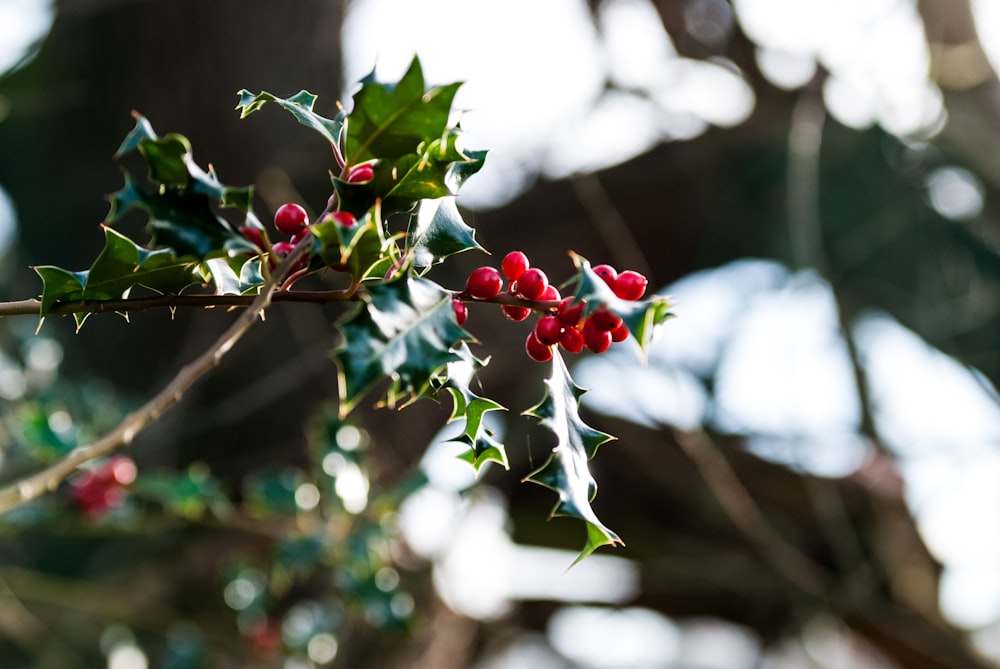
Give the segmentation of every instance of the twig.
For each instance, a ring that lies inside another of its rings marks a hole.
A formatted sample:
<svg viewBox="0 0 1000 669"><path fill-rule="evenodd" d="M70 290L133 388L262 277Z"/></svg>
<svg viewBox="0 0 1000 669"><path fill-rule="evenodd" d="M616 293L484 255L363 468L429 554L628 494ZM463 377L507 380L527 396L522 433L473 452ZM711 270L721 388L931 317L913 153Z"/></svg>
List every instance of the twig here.
<svg viewBox="0 0 1000 669"><path fill-rule="evenodd" d="M137 434L154 422L167 410L177 404L189 388L206 373L220 364L221 360L271 304L273 292L311 247L311 238L305 237L276 269L249 306L216 341L213 345L185 367L156 395L138 410L130 414L113 430L96 441L76 448L64 457L38 472L13 483L0 490L0 514L22 505L54 489L81 465L131 443Z"/></svg>

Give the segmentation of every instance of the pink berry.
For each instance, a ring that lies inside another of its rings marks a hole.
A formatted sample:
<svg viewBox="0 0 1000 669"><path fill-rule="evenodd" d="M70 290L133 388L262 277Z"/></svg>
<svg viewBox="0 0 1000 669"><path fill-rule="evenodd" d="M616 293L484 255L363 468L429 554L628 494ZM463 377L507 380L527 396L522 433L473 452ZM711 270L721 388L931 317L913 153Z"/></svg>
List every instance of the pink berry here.
<svg viewBox="0 0 1000 669"><path fill-rule="evenodd" d="M585 323L583 329L583 337L585 346L594 353L602 353L608 350L612 342L612 337L610 331L602 330L595 325L592 319L588 319Z"/></svg>
<svg viewBox="0 0 1000 669"><path fill-rule="evenodd" d="M263 233L261 229L253 226L244 226L239 229L240 233L247 239L253 243L258 249L263 250L265 249L265 244L263 238Z"/></svg>
<svg viewBox="0 0 1000 669"><path fill-rule="evenodd" d="M519 322L527 319L531 311L529 308L515 305L508 305L502 305L501 309L505 317L510 320L515 322Z"/></svg>
<svg viewBox="0 0 1000 669"><path fill-rule="evenodd" d="M346 180L349 183L364 183L370 181L374 176L374 171L372 165L368 163L365 163L354 166L349 171Z"/></svg>
<svg viewBox="0 0 1000 669"><path fill-rule="evenodd" d="M505 256L502 262L502 270L504 275L508 280L513 281L517 280L529 267L529 262L526 254L520 251L512 251Z"/></svg>
<svg viewBox="0 0 1000 669"><path fill-rule="evenodd" d="M294 250L295 246L294 244L288 241L279 241L272 245L272 252L279 257L286 257Z"/></svg>
<svg viewBox="0 0 1000 669"><path fill-rule="evenodd" d="M452 303L453 308L457 323L460 325L464 325L468 317L468 312L467 305L460 300L455 299Z"/></svg>
<svg viewBox="0 0 1000 669"><path fill-rule="evenodd" d="M542 270L535 268L529 268L520 275L517 281L517 293L528 300L537 300L543 295L549 284L546 274Z"/></svg>
<svg viewBox="0 0 1000 669"><path fill-rule="evenodd" d="M466 291L471 296L477 299L491 299L497 296L501 292L503 285L503 280L498 271L494 267L485 266L476 269L470 275L467 281Z"/></svg>
<svg viewBox="0 0 1000 669"><path fill-rule="evenodd" d="M622 322L621 317L606 309L602 308L592 313L586 322L593 323L594 327L600 330L609 332L619 326Z"/></svg>
<svg viewBox="0 0 1000 669"><path fill-rule="evenodd" d="M280 232L289 235L293 235L308 224L308 217L306 211L300 205L293 203L287 203L280 206L276 212L274 220L275 226Z"/></svg>
<svg viewBox="0 0 1000 669"><path fill-rule="evenodd" d="M614 282L617 277L617 271L609 265L605 264L601 264L592 268L592 271L605 281L609 286L613 286Z"/></svg>
<svg viewBox="0 0 1000 669"><path fill-rule="evenodd" d="M619 274L611 284L612 289L619 298L631 301L639 300L644 295L647 285L647 281L646 277L639 273L631 270L626 270Z"/></svg>
<svg viewBox="0 0 1000 669"><path fill-rule="evenodd" d="M562 348L571 353L580 353L584 346L584 339L580 330L575 327L566 327L561 335L559 343Z"/></svg>
<svg viewBox="0 0 1000 669"><path fill-rule="evenodd" d="M341 227L350 228L356 225L357 221L352 213L345 211L337 211L328 215L328 217L338 223Z"/></svg>
<svg viewBox="0 0 1000 669"><path fill-rule="evenodd" d="M529 357L538 362L545 362L552 359L553 355L551 347L540 342L535 336L534 330L528 336L525 343L525 350Z"/></svg>
<svg viewBox="0 0 1000 669"><path fill-rule="evenodd" d="M565 327L555 316L545 316L539 320L534 329L534 333L539 342L548 346L558 344Z"/></svg>

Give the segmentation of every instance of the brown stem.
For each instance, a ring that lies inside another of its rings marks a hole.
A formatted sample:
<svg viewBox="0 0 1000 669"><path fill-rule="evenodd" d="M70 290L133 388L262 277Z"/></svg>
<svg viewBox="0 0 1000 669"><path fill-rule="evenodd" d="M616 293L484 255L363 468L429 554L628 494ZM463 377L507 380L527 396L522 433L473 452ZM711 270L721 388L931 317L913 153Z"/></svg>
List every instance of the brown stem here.
<svg viewBox="0 0 1000 669"><path fill-rule="evenodd" d="M137 434L154 422L166 411L178 403L189 388L206 373L220 364L221 360L258 319L272 302L272 297L277 287L305 255L311 246L311 239L307 237L298 243L292 253L277 266L259 294L211 347L186 366L156 395L138 410L130 414L113 430L94 442L77 447L64 457L36 473L25 477L0 489L0 514L22 505L54 489L81 465L131 443Z"/></svg>

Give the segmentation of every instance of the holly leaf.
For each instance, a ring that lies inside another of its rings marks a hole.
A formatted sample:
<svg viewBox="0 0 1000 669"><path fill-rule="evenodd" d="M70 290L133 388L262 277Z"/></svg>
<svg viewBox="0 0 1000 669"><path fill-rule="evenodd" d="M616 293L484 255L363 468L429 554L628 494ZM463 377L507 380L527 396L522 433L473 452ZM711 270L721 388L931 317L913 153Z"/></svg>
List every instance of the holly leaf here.
<svg viewBox="0 0 1000 669"><path fill-rule="evenodd" d="M202 259L228 254L257 251L252 243L215 211L215 207L234 208L243 213L246 223L259 225L251 209L252 189L248 187L229 187L220 183L214 171L204 171L194 161L190 144L186 138L177 134L158 137L147 120L135 113L136 125L123 141L116 154L118 158L138 149L147 163L149 180L160 186L152 193L138 187L126 172L124 188L111 195L111 208L105 222L113 225L134 207L147 213L155 244L171 248L179 255L192 255Z"/></svg>
<svg viewBox="0 0 1000 669"><path fill-rule="evenodd" d="M597 489L596 483L588 468L588 461L594 457L599 446L615 438L585 424L579 414L579 400L586 391L574 383L559 352L553 351L552 374L545 382L546 391L541 403L523 413L539 419L540 423L556 435L557 443L546 463L529 475L525 480L539 484L556 492L559 499L549 516L571 516L583 520L587 528L587 541L574 565L602 545L624 544L620 538L599 520L591 505Z"/></svg>
<svg viewBox="0 0 1000 669"><path fill-rule="evenodd" d="M423 200L418 211L411 221L411 228L407 237L407 244L412 251L414 264L421 267L427 267L440 262L449 255L472 249L484 250L475 239L475 231L465 223L455 203L455 198L451 197L437 200Z"/></svg>
<svg viewBox="0 0 1000 669"><path fill-rule="evenodd" d="M413 153L422 144L427 145L445 135L453 98L461 84L457 83L426 89L420 61L415 57L406 73L397 83L381 83L375 80L374 71L363 80L361 88L353 97L354 104L347 123L345 159L349 166L374 158L388 159L394 163L403 156Z"/></svg>
<svg viewBox="0 0 1000 669"><path fill-rule="evenodd" d="M257 256L249 258L245 256L210 259L204 263L204 275L214 284L216 293L221 295L228 294L241 295L258 293L260 288L265 282L261 269L261 258Z"/></svg>
<svg viewBox="0 0 1000 669"><path fill-rule="evenodd" d="M314 238L313 256L318 263L348 272L354 277L361 280L371 277L381 277L385 274L398 257L396 245L386 238L379 211L377 207L365 214L354 226L345 227L332 218L313 225L309 229Z"/></svg>
<svg viewBox="0 0 1000 669"><path fill-rule="evenodd" d="M243 88L238 94L240 98L237 108L241 113L241 119L258 110L268 102L274 102L290 113L303 125L312 129L319 133L331 143L335 150L339 150L345 125L344 121L346 114L342 111L333 119L324 117L314 112L314 106L317 96L303 90L289 98L281 98L265 91L255 94Z"/></svg>
<svg viewBox="0 0 1000 669"><path fill-rule="evenodd" d="M141 286L161 294L179 294L183 289L200 281L197 259L179 257L170 249L149 250L138 245L130 239L107 226L102 226L105 236L105 246L88 271L73 272L54 266L38 266L34 268L44 283L39 314L43 319L56 302L87 300L106 300L126 298L134 287ZM89 314L75 314L79 328Z"/></svg>
<svg viewBox="0 0 1000 669"><path fill-rule="evenodd" d="M482 466L489 461L496 462L508 470L509 468L505 447L496 437L495 431L488 427L484 420L487 413L493 411L506 411L505 407L490 399L481 397L471 390L471 382L477 372L488 364L488 360L480 360L474 356L466 343L462 342L454 350L460 359L447 364L447 375L446 388L453 398L453 407L448 423L464 418L465 422L463 433L450 441L467 445L469 450L458 456L472 465L478 474Z"/></svg>
<svg viewBox="0 0 1000 669"><path fill-rule="evenodd" d="M340 416L347 415L367 391L385 377L391 380L390 386L383 400L390 406L436 395L432 382L449 363L461 359L454 349L461 341L472 340L471 336L457 324L451 303L451 294L431 280L404 276L394 281L370 285L362 304L338 326L344 342L332 353L339 370Z"/></svg>
<svg viewBox="0 0 1000 669"><path fill-rule="evenodd" d="M594 273L588 260L574 253L570 253L579 272L575 279L576 287L574 302L585 301L584 316L588 316L600 308L605 308L619 315L629 329L631 336L638 342L640 352L644 360L649 345L652 341L660 325L675 315L670 311L671 305L668 298L659 295L643 300L629 301L619 298L601 277Z"/></svg>

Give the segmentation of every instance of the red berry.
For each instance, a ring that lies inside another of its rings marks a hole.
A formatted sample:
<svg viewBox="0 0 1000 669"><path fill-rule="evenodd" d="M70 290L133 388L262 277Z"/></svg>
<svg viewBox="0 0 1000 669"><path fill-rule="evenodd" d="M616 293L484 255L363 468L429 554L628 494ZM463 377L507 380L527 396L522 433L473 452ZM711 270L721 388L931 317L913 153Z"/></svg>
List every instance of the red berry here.
<svg viewBox="0 0 1000 669"><path fill-rule="evenodd" d="M575 327L580 321L586 303L582 301L573 304L574 297L567 297L562 299L557 308L556 316L560 321L566 325Z"/></svg>
<svg viewBox="0 0 1000 669"><path fill-rule="evenodd" d="M134 461L130 458L126 456L117 456L110 459L107 464L107 468L111 479L117 484L123 486L127 486L134 482L137 475L137 469Z"/></svg>
<svg viewBox="0 0 1000 669"><path fill-rule="evenodd" d="M354 166L349 171L346 180L349 183L364 183L370 181L374 176L374 171L372 165L369 163L365 163Z"/></svg>
<svg viewBox="0 0 1000 669"><path fill-rule="evenodd" d="M565 350L571 353L579 353L582 349L584 345L584 339L582 333L575 327L566 327L561 335L559 343Z"/></svg>
<svg viewBox="0 0 1000 669"><path fill-rule="evenodd" d="M467 305L460 300L454 299L452 304L457 323L461 326L467 321L468 313Z"/></svg>
<svg viewBox="0 0 1000 669"><path fill-rule="evenodd" d="M504 275L508 280L513 281L517 280L529 266L529 262L527 257L522 251L512 251L505 256L502 262L502 270Z"/></svg>
<svg viewBox="0 0 1000 669"><path fill-rule="evenodd" d="M526 299L531 300L537 300L543 295L549 284L546 274L542 270L535 268L529 268L522 273L517 281L517 293Z"/></svg>
<svg viewBox="0 0 1000 669"><path fill-rule="evenodd" d="M476 269L470 275L467 281L466 291L471 296L478 299L490 299L496 297L501 292L503 285L503 281L498 271L492 267L485 266Z"/></svg>
<svg viewBox="0 0 1000 669"><path fill-rule="evenodd" d="M539 298L540 301L558 301L562 298L557 288L550 284Z"/></svg>
<svg viewBox="0 0 1000 669"><path fill-rule="evenodd" d="M286 257L294 250L295 246L294 244L288 241L279 241L272 245L272 250L278 257Z"/></svg>
<svg viewBox="0 0 1000 669"><path fill-rule="evenodd" d="M593 323L596 328L600 330L609 332L619 326L622 322L622 318L607 309L601 308L596 311L588 317L588 322Z"/></svg>
<svg viewBox="0 0 1000 669"><path fill-rule="evenodd" d="M639 300L645 293L647 285L647 281L646 277L639 273L631 270L627 270L619 274L611 285L612 289L619 298L631 301Z"/></svg>
<svg viewBox="0 0 1000 669"><path fill-rule="evenodd" d="M275 226L280 232L289 235L293 235L308 224L308 217L306 211L300 205L293 203L287 203L280 206L276 212L274 220Z"/></svg>
<svg viewBox="0 0 1000 669"><path fill-rule="evenodd" d="M592 268L592 271L605 281L608 285L613 287L614 282L617 277L617 271L612 266L605 264L601 264Z"/></svg>
<svg viewBox="0 0 1000 669"><path fill-rule="evenodd" d="M594 353L602 353L608 350L612 342L612 337L610 331L599 329L594 323L592 319L588 319L585 323L583 329L583 337L585 346Z"/></svg>
<svg viewBox="0 0 1000 669"><path fill-rule="evenodd" d="M545 362L553 358L551 347L540 342L535 336L534 330L527 337L525 345L525 349L529 357L538 362Z"/></svg>
<svg viewBox="0 0 1000 669"><path fill-rule="evenodd" d="M626 340L630 332L627 326L623 322L618 326L610 331L611 337L613 342L620 342Z"/></svg>
<svg viewBox="0 0 1000 669"><path fill-rule="evenodd" d="M341 227L350 228L356 225L357 221L352 213L344 211L338 211L330 213L328 218L337 222Z"/></svg>
<svg viewBox="0 0 1000 669"><path fill-rule="evenodd" d="M515 322L519 322L527 319L531 311L529 308L515 305L508 305L502 305L501 309L505 317L510 320Z"/></svg>
<svg viewBox="0 0 1000 669"><path fill-rule="evenodd" d="M263 231L259 228L251 226L244 226L239 229L240 233L258 248L264 251L265 247L263 237Z"/></svg>
<svg viewBox="0 0 1000 669"><path fill-rule="evenodd" d="M545 316L539 320L535 327L534 333L539 342L548 346L558 344L565 327L555 316Z"/></svg>

